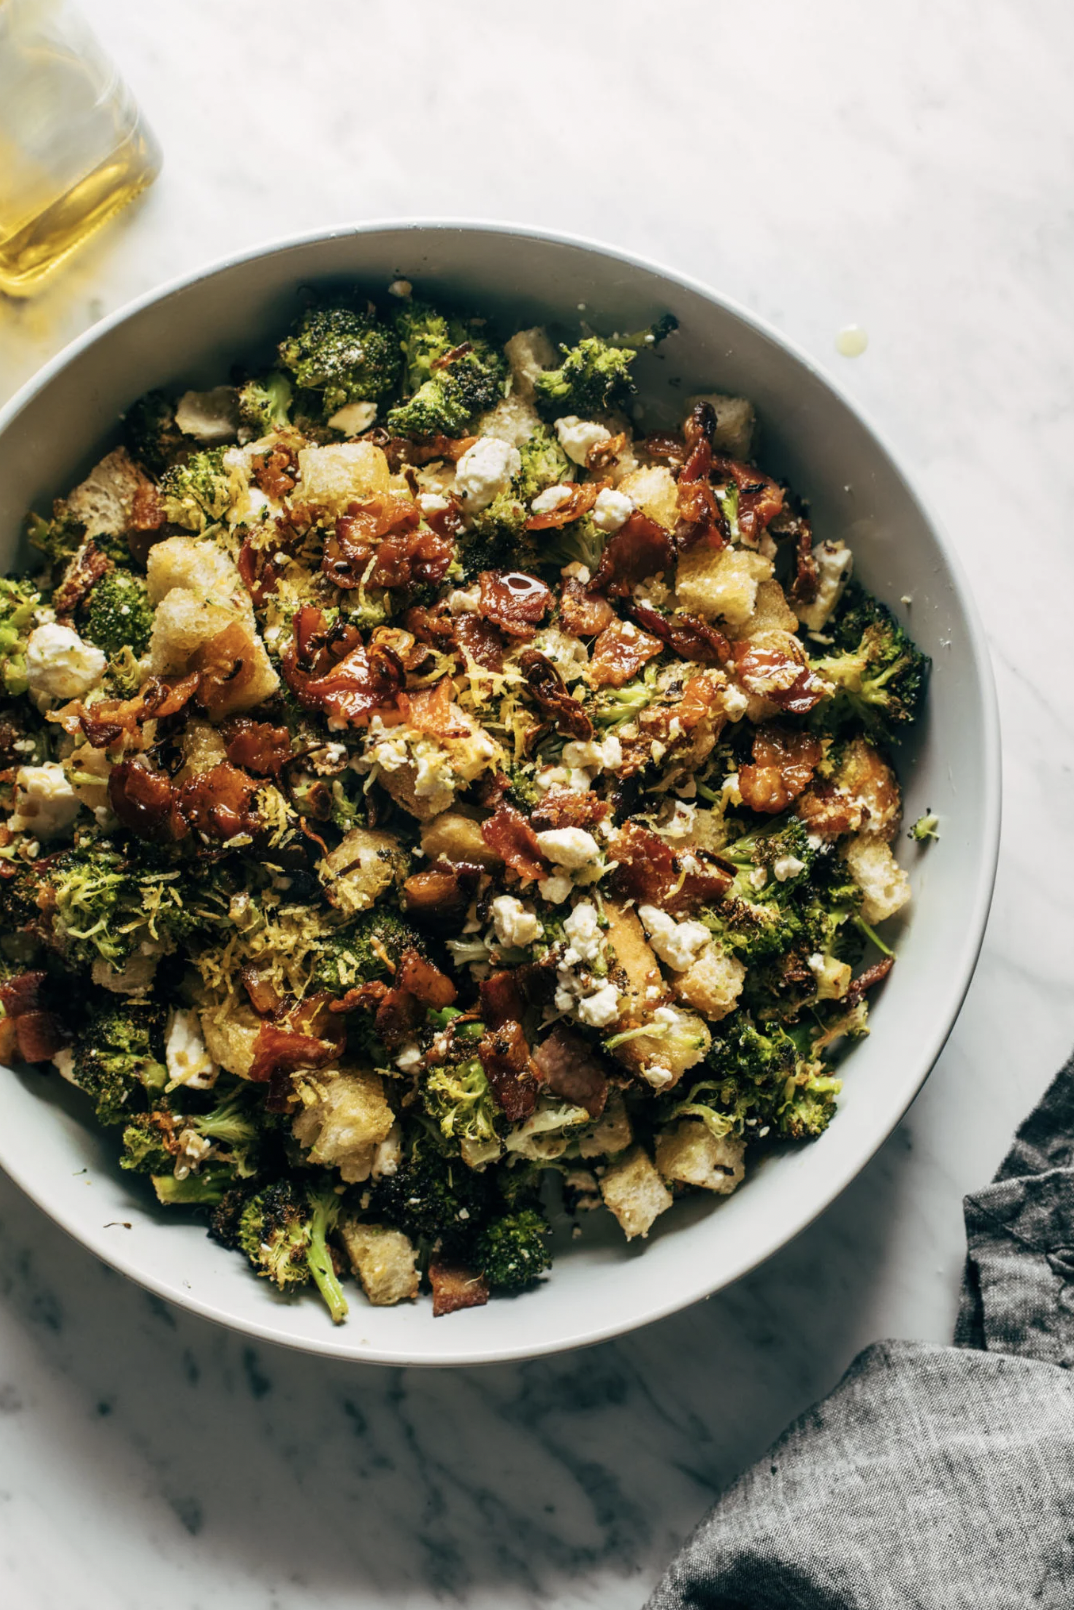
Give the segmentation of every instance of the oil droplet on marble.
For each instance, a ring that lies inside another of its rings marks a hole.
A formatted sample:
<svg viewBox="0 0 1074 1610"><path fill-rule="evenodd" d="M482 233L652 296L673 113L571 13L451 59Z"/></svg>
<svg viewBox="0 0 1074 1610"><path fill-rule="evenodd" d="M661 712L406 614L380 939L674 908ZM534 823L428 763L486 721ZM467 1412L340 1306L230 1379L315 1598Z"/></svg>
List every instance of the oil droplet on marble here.
<svg viewBox="0 0 1074 1610"><path fill-rule="evenodd" d="M835 338L835 345L838 352L845 357L857 357L864 353L868 345L868 334L862 327L855 325L848 325L839 331Z"/></svg>

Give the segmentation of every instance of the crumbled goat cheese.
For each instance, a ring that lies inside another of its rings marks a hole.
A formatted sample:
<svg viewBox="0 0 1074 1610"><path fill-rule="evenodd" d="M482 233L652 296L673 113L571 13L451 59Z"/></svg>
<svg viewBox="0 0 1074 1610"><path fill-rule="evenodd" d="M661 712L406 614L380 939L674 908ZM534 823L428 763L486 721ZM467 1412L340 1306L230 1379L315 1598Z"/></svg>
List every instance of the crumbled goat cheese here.
<svg viewBox="0 0 1074 1610"><path fill-rule="evenodd" d="M634 509L634 505L630 497L619 491L609 488L605 488L598 494L592 515L593 524L604 533L612 534L620 529L630 517Z"/></svg>
<svg viewBox="0 0 1074 1610"><path fill-rule="evenodd" d="M53 761L40 766L20 767L15 777L14 811L7 824L13 832L32 832L37 839L49 839L62 835L71 827L81 807L81 802L68 780L61 766Z"/></svg>
<svg viewBox="0 0 1074 1610"><path fill-rule="evenodd" d="M733 684L729 684L720 695L720 703L724 713L731 722L738 722L746 712L749 705L749 697L743 690Z"/></svg>
<svg viewBox="0 0 1074 1610"><path fill-rule="evenodd" d="M573 890L573 883L567 875L557 874L539 881L538 888L542 898L550 904L556 905L560 904L569 897Z"/></svg>
<svg viewBox="0 0 1074 1610"><path fill-rule="evenodd" d="M456 469L456 490L461 494L467 512L477 512L485 508L501 493L507 490L513 478L521 469L521 458L517 449L495 437L481 437L459 459Z"/></svg>
<svg viewBox="0 0 1074 1610"><path fill-rule="evenodd" d="M840 541L825 541L815 546L811 552L818 571L818 586L815 598L812 603L795 605L795 610L801 626L812 632L822 631L840 597L852 570L853 558L851 551Z"/></svg>
<svg viewBox="0 0 1074 1610"><path fill-rule="evenodd" d="M711 934L703 924L693 921L680 922L651 904L638 907L638 915L646 930L653 949L659 958L675 971L684 972L692 966L699 953L711 940Z"/></svg>
<svg viewBox="0 0 1074 1610"><path fill-rule="evenodd" d="M370 429L375 421L377 413L377 403L370 401L361 401L347 404L335 412L327 422L330 427L349 436L356 436Z"/></svg>
<svg viewBox="0 0 1074 1610"><path fill-rule="evenodd" d="M608 982L593 994L585 998L578 1003L576 1014L579 1021L592 1027L604 1027L614 1022L619 1015L619 993L614 984Z"/></svg>
<svg viewBox="0 0 1074 1610"><path fill-rule="evenodd" d="M403 1046L395 1058L395 1066L403 1072L408 1073L417 1068L422 1060L422 1052L416 1041L407 1041Z"/></svg>
<svg viewBox="0 0 1074 1610"><path fill-rule="evenodd" d="M418 500L420 510L425 517L431 514L445 511L450 505L448 499L437 493L424 492L420 494Z"/></svg>
<svg viewBox="0 0 1074 1610"><path fill-rule="evenodd" d="M565 416L555 421L555 429L564 453L576 464L585 465L588 453L592 447L610 439L612 433L602 425L573 416Z"/></svg>
<svg viewBox="0 0 1074 1610"><path fill-rule="evenodd" d="M374 1153L370 1176L374 1180L392 1176L397 1172L402 1160L402 1131L399 1125L395 1124L387 1137L376 1145Z"/></svg>
<svg viewBox="0 0 1074 1610"><path fill-rule="evenodd" d="M175 411L175 424L181 432L191 436L201 445L210 447L234 440L239 422L237 396L235 389L229 386L220 386L204 392L188 391L180 398Z"/></svg>
<svg viewBox="0 0 1074 1610"><path fill-rule="evenodd" d="M534 514L541 514L553 511L568 501L573 495L573 490L570 486L561 483L551 486L540 493L532 500L531 509Z"/></svg>
<svg viewBox="0 0 1074 1610"><path fill-rule="evenodd" d="M618 736L610 734L602 741L570 741L563 746L562 757L563 764L570 768L583 768L595 771L617 768L622 762L622 748Z"/></svg>
<svg viewBox="0 0 1074 1610"><path fill-rule="evenodd" d="M454 589L448 596L447 601L449 612L454 616L470 613L477 613L480 608L480 587L476 585L469 589Z"/></svg>
<svg viewBox="0 0 1074 1610"><path fill-rule="evenodd" d="M759 891L763 889L766 885L768 880L768 873L766 867L761 866L753 868L749 875L748 880L752 888Z"/></svg>
<svg viewBox="0 0 1074 1610"><path fill-rule="evenodd" d="M173 1172L176 1180L183 1180L213 1153L213 1143L193 1129L185 1128L178 1135L179 1151L176 1156Z"/></svg>
<svg viewBox="0 0 1074 1610"><path fill-rule="evenodd" d="M773 874L778 881L784 882L791 878L796 876L805 870L805 863L792 854L786 854L776 859L772 865Z"/></svg>
<svg viewBox="0 0 1074 1610"><path fill-rule="evenodd" d="M587 587L592 578L590 569L585 565L575 561L562 568L560 574L563 580L572 579Z"/></svg>
<svg viewBox="0 0 1074 1610"><path fill-rule="evenodd" d="M501 945L511 948L525 948L543 935L543 928L535 913L514 896L504 895L495 898L491 903L491 913L496 936Z"/></svg>
<svg viewBox="0 0 1074 1610"><path fill-rule="evenodd" d="M566 960L568 965L574 965L568 959L573 951L576 960L592 964L602 960L604 942L596 908L587 900L578 903L564 922L564 932L569 944Z"/></svg>
<svg viewBox="0 0 1074 1610"><path fill-rule="evenodd" d="M660 832L664 837L674 839L691 837L696 828L697 807L676 799L673 803L673 809L669 820L661 825Z"/></svg>
<svg viewBox="0 0 1074 1610"><path fill-rule="evenodd" d="M591 834L583 829L572 827L538 832L536 836L541 853L553 863L570 871L578 870L599 859L599 846Z"/></svg>
<svg viewBox="0 0 1074 1610"><path fill-rule="evenodd" d="M176 1009L171 1015L166 1031L165 1044L165 1057L170 1083L198 1089L210 1088L216 1081L219 1069L208 1053L197 1015L192 1009Z"/></svg>
<svg viewBox="0 0 1074 1610"><path fill-rule="evenodd" d="M27 679L30 692L43 697L65 699L77 698L94 686L101 678L107 665L107 657L100 649L83 641L76 631L69 627L57 624L45 624L34 629L28 640L26 654Z"/></svg>

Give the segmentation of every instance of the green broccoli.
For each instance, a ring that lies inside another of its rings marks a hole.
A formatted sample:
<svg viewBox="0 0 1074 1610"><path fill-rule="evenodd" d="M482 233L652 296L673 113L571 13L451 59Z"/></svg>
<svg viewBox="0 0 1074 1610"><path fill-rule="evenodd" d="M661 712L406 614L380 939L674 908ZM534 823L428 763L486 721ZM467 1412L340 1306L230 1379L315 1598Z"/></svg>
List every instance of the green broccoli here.
<svg viewBox="0 0 1074 1610"><path fill-rule="evenodd" d="M87 838L53 857L30 873L36 885L36 903L49 921L52 939L72 963L89 968L98 955L112 967L120 967L144 938L177 940L189 937L207 918L189 883L178 870L148 848L130 841L121 851L112 840ZM99 778L86 773L86 781L99 782ZM77 783L81 774L71 774Z"/></svg>
<svg viewBox="0 0 1074 1610"><path fill-rule="evenodd" d="M499 1112L480 1061L475 1058L435 1066L423 1081L421 1095L425 1111L446 1140L480 1146L498 1140L497 1121Z"/></svg>
<svg viewBox="0 0 1074 1610"><path fill-rule="evenodd" d="M657 696L657 665L652 662L646 666L642 675L618 688L602 689L592 707L593 718L597 725L609 731L634 720L640 712L648 707Z"/></svg>
<svg viewBox="0 0 1074 1610"><path fill-rule="evenodd" d="M541 492L550 487L573 479L576 472L553 431L549 426L543 424L536 427L529 439L518 447L522 464L512 483L512 489L517 498L527 505Z"/></svg>
<svg viewBox="0 0 1074 1610"><path fill-rule="evenodd" d="M61 571L77 553L85 540L85 524L71 516L63 500L56 500L51 520L31 512L27 518L26 530L29 543L44 555L54 572ZM102 540L102 546L107 549L107 543Z"/></svg>
<svg viewBox="0 0 1074 1610"><path fill-rule="evenodd" d="M162 476L166 470L189 457L193 446L191 438L181 431L176 423L174 403L161 391L155 390L146 394L130 407L124 419L124 439L129 453L155 478Z"/></svg>
<svg viewBox="0 0 1074 1610"><path fill-rule="evenodd" d="M813 661L813 670L837 687L834 698L819 705L813 720L819 730L837 730L849 720L859 719L872 736L893 742L918 716L924 700L931 661L916 646L891 612L855 581L849 583L828 631L833 639L833 652L825 658Z"/></svg>
<svg viewBox="0 0 1074 1610"><path fill-rule="evenodd" d="M292 385L286 375L276 371L262 377L249 379L238 390L238 403L241 426L257 440L289 425L289 412L293 397Z"/></svg>
<svg viewBox="0 0 1074 1610"><path fill-rule="evenodd" d="M166 1206L192 1206L217 1207L223 1200L231 1183L230 1169L214 1168L210 1165L198 1173L192 1173L180 1180L172 1173L151 1176L151 1181L159 1202Z"/></svg>
<svg viewBox="0 0 1074 1610"><path fill-rule="evenodd" d="M510 786L505 796L507 802L527 816L543 797L543 792L538 786L536 780L537 766L531 762L511 762L506 767L506 774L509 779Z"/></svg>
<svg viewBox="0 0 1074 1610"><path fill-rule="evenodd" d="M173 1115L165 1109L155 1109L148 1112L134 1114L123 1130L120 1166L125 1170L162 1176L172 1169L179 1147Z"/></svg>
<svg viewBox="0 0 1074 1610"><path fill-rule="evenodd" d="M216 1105L207 1111L174 1111L168 1106L158 1106L146 1113L136 1115L124 1130L121 1166L129 1170L158 1174L166 1171L182 1149L181 1137L186 1131L214 1145L212 1160L216 1167L228 1166L236 1179L248 1179L255 1173L261 1134L260 1121L264 1112L259 1093L243 1081L229 1091L221 1091Z"/></svg>
<svg viewBox="0 0 1074 1610"><path fill-rule="evenodd" d="M168 1077L163 1058L164 1010L152 1005L125 1002L117 1006L108 1006L92 1011L77 1042L71 1080L93 1100L98 1121L105 1126L126 1123L146 1093L155 1094L164 1090Z"/></svg>
<svg viewBox="0 0 1074 1610"><path fill-rule="evenodd" d="M808 829L796 816L785 816L728 844L720 853L722 858L736 866L738 870L732 893L747 900L761 887L766 898L783 902L788 900L807 883L821 846L811 841Z"/></svg>
<svg viewBox="0 0 1074 1610"><path fill-rule="evenodd" d="M139 657L147 651L152 630L154 610L149 602L145 581L126 571L114 568L96 582L90 595L86 620L82 628L83 635L113 659L121 655L124 648L129 648L134 655Z"/></svg>
<svg viewBox="0 0 1074 1610"><path fill-rule="evenodd" d="M428 303L409 297L396 311L393 322L403 359L403 389L408 394L414 393L433 376L437 362L468 338L467 326L456 318L450 321Z"/></svg>
<svg viewBox="0 0 1074 1610"><path fill-rule="evenodd" d="M483 1274L490 1288L504 1292L517 1292L533 1284L551 1265L552 1260L548 1249L549 1226L541 1214L532 1208L524 1208L519 1211L490 1221L478 1237L474 1251L474 1261Z"/></svg>
<svg viewBox="0 0 1074 1610"><path fill-rule="evenodd" d="M404 951L411 948L423 954L426 944L402 916L388 909L379 908L360 916L354 924L329 936L320 948L312 982L314 988L327 990L335 994L342 994L350 988L372 980L392 977Z"/></svg>
<svg viewBox="0 0 1074 1610"><path fill-rule="evenodd" d="M505 367L501 354L482 338L473 335L439 359L433 372L407 401L390 410L385 421L392 434L423 437L441 434L451 437L460 436L475 415L493 407L503 395Z"/></svg>
<svg viewBox="0 0 1074 1610"><path fill-rule="evenodd" d="M306 1284L312 1277L335 1323L341 1323L349 1310L335 1268L327 1238L337 1224L341 1200L330 1184L300 1186L288 1176L267 1186L248 1199L239 1217L237 1236L239 1246L258 1273L271 1280L283 1291Z"/></svg>
<svg viewBox="0 0 1074 1610"><path fill-rule="evenodd" d="M796 1137L807 1105L814 1099L818 1104L825 1093L812 1087L818 1065L808 1060L811 1039L807 1027L797 1026L791 1032L777 1024L766 1024L763 1031L755 1026L746 1013L740 1011L724 1021L707 1057L710 1074L691 1088L685 1099L671 1102L667 1118L697 1117L719 1138L731 1133L754 1136L769 1129Z"/></svg>
<svg viewBox="0 0 1074 1610"><path fill-rule="evenodd" d="M217 447L193 454L185 463L175 465L166 471L160 483L160 496L168 519L193 531L200 531L223 518L229 507L234 490L230 471L224 462L225 447Z"/></svg>
<svg viewBox="0 0 1074 1610"><path fill-rule="evenodd" d="M458 1159L446 1157L437 1147L433 1138L420 1132L412 1139L410 1153L394 1175L381 1178L372 1189L370 1211L372 1215L401 1229L414 1240L429 1244L440 1243L449 1254L466 1252L487 1215L489 1187L486 1177L469 1168Z"/></svg>
<svg viewBox="0 0 1074 1610"><path fill-rule="evenodd" d="M938 830L939 817L930 811L926 811L923 815L918 818L909 830L908 837L918 843L926 843L930 840L939 840Z"/></svg>
<svg viewBox="0 0 1074 1610"><path fill-rule="evenodd" d="M349 403L380 399L395 389L400 379L401 363L398 338L393 328L368 307L358 310L347 304L310 308L297 322L292 332L279 346L280 360L303 391L319 393L325 420Z"/></svg>
<svg viewBox="0 0 1074 1610"><path fill-rule="evenodd" d="M595 524L589 513L560 527L541 533L547 539L540 550L540 563L559 570L572 563L582 564L595 574L600 562L607 536Z"/></svg>
<svg viewBox="0 0 1074 1610"><path fill-rule="evenodd" d="M782 1099L777 1109L777 1125L781 1134L793 1140L803 1140L817 1137L827 1128L835 1112L837 1097L842 1087L841 1081L827 1074L821 1063L800 1063L794 1076L785 1084Z"/></svg>
<svg viewBox="0 0 1074 1610"><path fill-rule="evenodd" d="M562 347L563 361L559 369L544 371L535 378L535 391L537 408L549 419L572 414L584 417L625 408L636 391L630 370L638 348L655 345L677 327L677 322L671 315L666 315L649 329L627 337L614 336L611 341L595 336L585 337L572 348Z"/></svg>
<svg viewBox="0 0 1074 1610"><path fill-rule="evenodd" d="M34 627L34 616L42 601L41 594L28 580L0 579L0 678L5 694L16 697L27 692L26 649L29 637Z"/></svg>

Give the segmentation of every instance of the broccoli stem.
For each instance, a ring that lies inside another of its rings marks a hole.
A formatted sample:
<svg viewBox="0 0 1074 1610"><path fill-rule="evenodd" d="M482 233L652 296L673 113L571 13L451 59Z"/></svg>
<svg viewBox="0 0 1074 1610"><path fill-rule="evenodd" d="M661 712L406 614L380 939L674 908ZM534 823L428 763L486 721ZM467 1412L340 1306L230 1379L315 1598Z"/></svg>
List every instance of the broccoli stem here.
<svg viewBox="0 0 1074 1610"><path fill-rule="evenodd" d="M348 1305L340 1282L336 1274L330 1250L327 1243L327 1234L338 1213L338 1204L328 1205L318 1197L315 1202L310 1223L310 1239L306 1259L309 1270L335 1324L342 1323L348 1312Z"/></svg>
<svg viewBox="0 0 1074 1610"><path fill-rule="evenodd" d="M852 920L864 937L871 942L887 957L893 956L894 952L878 935L874 929L859 915L855 915Z"/></svg>

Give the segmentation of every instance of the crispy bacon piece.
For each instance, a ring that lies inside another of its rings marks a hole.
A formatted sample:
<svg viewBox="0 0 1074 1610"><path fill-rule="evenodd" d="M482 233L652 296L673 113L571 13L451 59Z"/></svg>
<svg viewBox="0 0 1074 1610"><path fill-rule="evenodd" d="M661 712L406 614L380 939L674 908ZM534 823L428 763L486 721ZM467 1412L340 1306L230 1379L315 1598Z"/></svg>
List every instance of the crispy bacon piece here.
<svg viewBox="0 0 1074 1610"><path fill-rule="evenodd" d="M493 1029L512 1022L521 1022L526 1004L518 977L519 969L505 969L494 973L479 984L480 1009L482 1020Z"/></svg>
<svg viewBox="0 0 1074 1610"><path fill-rule="evenodd" d="M21 1014L14 1021L16 1044L20 1058L27 1063L49 1062L69 1040L55 1015L48 1011L41 1010Z"/></svg>
<svg viewBox="0 0 1074 1610"><path fill-rule="evenodd" d="M438 1261L430 1263L428 1271L433 1298L432 1309L433 1317L441 1317L462 1309L487 1305L490 1291L483 1275L467 1266L456 1262Z"/></svg>
<svg viewBox="0 0 1074 1610"><path fill-rule="evenodd" d="M298 478L298 464L296 451L277 444L269 452L252 455L251 468L256 484L268 497L281 500L294 489Z"/></svg>
<svg viewBox="0 0 1074 1610"><path fill-rule="evenodd" d="M586 468L592 473L600 473L616 464L626 445L627 439L626 432L611 435L605 440L596 443L588 449L586 456Z"/></svg>
<svg viewBox="0 0 1074 1610"><path fill-rule="evenodd" d="M478 1044L477 1053L495 1100L510 1121L515 1122L528 1117L535 1109L539 1086L530 1067L529 1047L520 1023L516 1020L507 1020L487 1031Z"/></svg>
<svg viewBox="0 0 1074 1610"><path fill-rule="evenodd" d="M248 685L258 672L252 654L249 628L236 621L225 627L211 639L200 646L190 662L192 669L200 673L196 700L213 721L219 719L229 707L236 693Z"/></svg>
<svg viewBox="0 0 1074 1610"><path fill-rule="evenodd" d="M392 470L397 473L404 465L422 465L439 460L455 462L479 439L474 435L456 439L439 434L424 438L392 437L383 427L375 427L357 439L371 442L385 452Z"/></svg>
<svg viewBox="0 0 1074 1610"><path fill-rule="evenodd" d="M886 978L895 964L895 956L888 956L880 959L869 967L849 985L841 1004L849 1009L857 1005L861 1000L867 991Z"/></svg>
<svg viewBox="0 0 1074 1610"><path fill-rule="evenodd" d="M493 815L481 824L481 833L486 845L525 881L535 881L548 875L548 864L543 858L533 830L523 816L511 806L501 803Z"/></svg>
<svg viewBox="0 0 1074 1610"><path fill-rule="evenodd" d="M700 849L692 849L679 856L659 835L630 821L609 844L608 855L617 865L612 881L615 894L619 897L657 906L668 912L693 914L701 905L720 899L733 880L733 874L715 857Z"/></svg>
<svg viewBox="0 0 1074 1610"><path fill-rule="evenodd" d="M166 519L165 511L156 486L141 476L132 500L127 530L128 545L132 547L131 538L160 531Z"/></svg>
<svg viewBox="0 0 1074 1610"><path fill-rule="evenodd" d="M524 650L519 657L519 665L525 677L531 696L545 717L560 731L580 741L589 741L593 735L592 721L579 701L569 693L557 668L542 654L534 650Z"/></svg>
<svg viewBox="0 0 1074 1610"><path fill-rule="evenodd" d="M406 990L425 1006L437 1009L442 1009L453 1004L457 994L456 988L449 978L415 949L408 948L403 951L399 961L396 982L398 987Z"/></svg>
<svg viewBox="0 0 1074 1610"><path fill-rule="evenodd" d="M455 554L454 541L421 524L421 510L413 498L395 493L384 493L351 502L326 541L321 569L335 585L350 589L363 585L392 589L419 583L441 582Z"/></svg>
<svg viewBox="0 0 1074 1610"><path fill-rule="evenodd" d="M447 609L445 604L441 603L431 607L417 604L408 609L402 619L402 626L420 642L447 654L456 652L456 622Z"/></svg>
<svg viewBox="0 0 1074 1610"><path fill-rule="evenodd" d="M374 1021L375 1031L390 1052L415 1035L425 1020L425 1008L413 993L403 988L395 987L387 991L376 1010Z"/></svg>
<svg viewBox="0 0 1074 1610"><path fill-rule="evenodd" d="M798 797L795 809L798 816L811 831L826 837L837 837L855 830L861 816L861 807L830 781L814 777L808 788Z"/></svg>
<svg viewBox="0 0 1074 1610"><path fill-rule="evenodd" d="M0 1001L5 1014L0 1022L0 1059L5 1061L17 1058L29 1063L50 1061L69 1039L58 1019L45 1005L43 992L47 976L44 971L29 971L13 977L0 987Z"/></svg>
<svg viewBox="0 0 1074 1610"><path fill-rule="evenodd" d="M451 863L439 858L430 868L407 878L403 887L403 902L407 914L428 928L450 934L456 933L463 920L480 877L481 867Z"/></svg>
<svg viewBox="0 0 1074 1610"><path fill-rule="evenodd" d="M592 1119L599 1118L604 1108L608 1093L608 1079L600 1063L583 1037L558 1023L533 1052L533 1061L542 1083L555 1095L572 1104L584 1107Z"/></svg>
<svg viewBox="0 0 1074 1610"><path fill-rule="evenodd" d="M243 542L237 560L237 568L243 583L256 607L260 607L268 596L276 592L282 568L276 564L274 556L277 550L273 549L271 553L262 548L256 547L248 536Z"/></svg>
<svg viewBox="0 0 1074 1610"><path fill-rule="evenodd" d="M672 432L657 432L639 440L635 445L637 449L642 451L650 458L679 467L685 462L688 450L682 435Z"/></svg>
<svg viewBox="0 0 1074 1610"><path fill-rule="evenodd" d="M110 772L108 782L109 803L122 826L137 837L154 843L175 843L186 837L190 827L179 806L179 791L165 773L151 770L132 761L120 761Z"/></svg>
<svg viewBox="0 0 1074 1610"><path fill-rule="evenodd" d="M601 633L594 644L588 674L590 683L595 689L607 686L619 688L634 677L648 661L661 652L662 645L658 637L650 635L632 623L615 618Z"/></svg>
<svg viewBox="0 0 1074 1610"><path fill-rule="evenodd" d="M480 595L479 614L512 636L526 640L534 638L536 626L544 617L552 605L553 597L545 583L525 571L482 571L479 576Z"/></svg>
<svg viewBox="0 0 1074 1610"><path fill-rule="evenodd" d="M761 640L741 639L732 646L739 681L748 693L766 698L781 709L791 714L806 714L825 697L825 685L810 668L800 647L789 653L779 646L768 646Z"/></svg>
<svg viewBox="0 0 1074 1610"><path fill-rule="evenodd" d="M755 546L766 528L783 507L783 491L774 480L766 476L754 466L724 455L714 455L711 470L713 479L722 483L732 482L738 490L737 520L741 537L747 544Z"/></svg>
<svg viewBox="0 0 1074 1610"><path fill-rule="evenodd" d="M405 719L421 732L441 737L462 736L470 729L454 715L451 710L453 687L450 677L444 677L433 686L408 693L400 693L398 701L399 709Z"/></svg>
<svg viewBox="0 0 1074 1610"><path fill-rule="evenodd" d="M211 838L226 840L240 833L256 833L260 826L260 820L252 804L259 787L258 782L230 763L225 761L190 779L179 790L178 809L192 829Z"/></svg>
<svg viewBox="0 0 1074 1610"><path fill-rule="evenodd" d="M727 640L717 629L705 620L690 614L678 612L669 617L664 616L650 606L641 602L631 605L631 612L635 620L684 659L703 664L723 664L730 658L731 650Z"/></svg>
<svg viewBox="0 0 1074 1610"><path fill-rule="evenodd" d="M753 742L753 764L739 767L739 790L746 805L759 813L774 814L785 809L804 791L824 752L820 740L809 733L793 731L768 722L757 730Z"/></svg>
<svg viewBox="0 0 1074 1610"><path fill-rule="evenodd" d="M257 721L247 717L237 717L228 723L224 731L227 759L233 766L260 776L277 776L292 758L291 740L287 727Z"/></svg>
<svg viewBox="0 0 1074 1610"><path fill-rule="evenodd" d="M404 668L390 649L372 642L367 652L358 630L349 626L326 628L322 611L313 606L304 606L294 616L294 636L282 659L283 676L303 708L319 711L353 726L366 723L373 712L393 708L404 680Z"/></svg>
<svg viewBox="0 0 1074 1610"><path fill-rule="evenodd" d="M602 481L590 481L583 485L569 482L561 483L571 488L571 495L553 509L529 517L526 522L526 530L537 531L561 527L580 518L592 510L599 494L609 483Z"/></svg>
<svg viewBox="0 0 1074 1610"><path fill-rule="evenodd" d="M151 677L135 697L127 701L104 700L87 707L79 701L72 701L58 710L48 713L48 718L60 724L67 733L74 735L81 730L92 747L108 748L125 733L138 739L140 724L152 718L160 719L178 713L197 692L200 679L196 671L172 681Z"/></svg>
<svg viewBox="0 0 1074 1610"><path fill-rule="evenodd" d="M52 603L58 617L69 617L88 597L97 581L115 567L113 563L98 546L94 539L89 538L69 565L60 585L54 594Z"/></svg>
<svg viewBox="0 0 1074 1610"><path fill-rule="evenodd" d="M726 520L720 508L709 480L713 460L712 441L716 424L716 415L711 403L702 401L696 404L684 426L684 448L687 454L679 476L677 491L678 519L675 534L675 547L681 552L703 541L716 548L726 547L730 536Z"/></svg>
<svg viewBox="0 0 1074 1610"><path fill-rule="evenodd" d="M809 605L816 600L820 579L818 566L813 554L812 533L809 521L803 517L796 520L795 549L795 576L790 591L790 597L793 604Z"/></svg>
<svg viewBox="0 0 1074 1610"><path fill-rule="evenodd" d="M337 1039L330 1040L307 1031L308 1025L297 1027L292 1024L262 1021L254 1047L254 1058L247 1076L252 1082L270 1084L265 1106L271 1111L286 1111L291 1103L291 1076L298 1071L313 1071L328 1066L342 1055L346 1042L346 1027L341 1024Z"/></svg>
<svg viewBox="0 0 1074 1610"><path fill-rule="evenodd" d="M555 830L571 826L587 829L606 819L609 812L608 802L588 791L580 792L565 788L551 788L531 812L530 819L535 831Z"/></svg>
<svg viewBox="0 0 1074 1610"><path fill-rule="evenodd" d="M671 533L637 509L618 531L611 536L604 548L599 567L591 585L591 591L603 591L614 597L628 596L635 586L649 577L670 569L674 561L674 548Z"/></svg>
<svg viewBox="0 0 1074 1610"><path fill-rule="evenodd" d="M565 631L576 636L594 636L604 630L615 618L613 609L605 598L588 590L576 578L568 577L563 583L560 598L560 619Z"/></svg>
<svg viewBox="0 0 1074 1610"><path fill-rule="evenodd" d="M485 669L501 671L506 645L499 629L493 622L473 613L465 613L455 620L455 631L458 643L473 662Z"/></svg>
<svg viewBox="0 0 1074 1610"><path fill-rule="evenodd" d="M240 977L252 1008L259 1017L275 1017L280 1008L281 998L278 992L258 967L249 962L240 969Z"/></svg>

